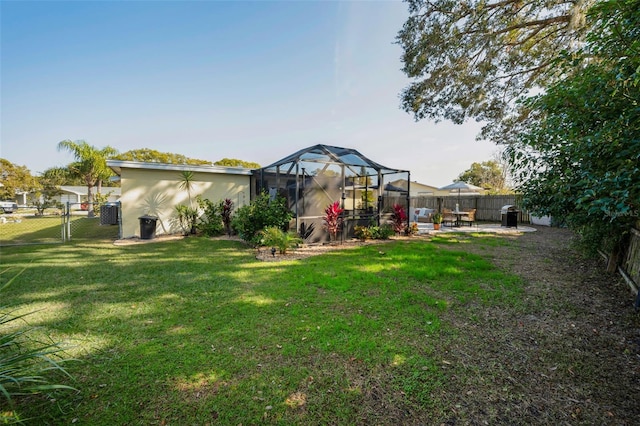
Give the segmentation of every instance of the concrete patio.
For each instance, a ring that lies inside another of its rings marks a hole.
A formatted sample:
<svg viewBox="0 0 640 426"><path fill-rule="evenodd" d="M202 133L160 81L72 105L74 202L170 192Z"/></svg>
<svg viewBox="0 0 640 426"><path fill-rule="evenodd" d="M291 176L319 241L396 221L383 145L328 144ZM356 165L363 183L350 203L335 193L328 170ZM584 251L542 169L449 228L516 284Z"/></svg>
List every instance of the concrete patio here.
<svg viewBox="0 0 640 426"><path fill-rule="evenodd" d="M517 228L513 227L504 227L497 223L475 223L471 226L451 227L453 226L441 226L439 230L434 230L433 223L417 223L418 225L420 235L427 234L434 234L448 232L464 232L462 233L476 232L493 233L508 234L528 232L535 232L536 228L525 225L519 225Z"/></svg>

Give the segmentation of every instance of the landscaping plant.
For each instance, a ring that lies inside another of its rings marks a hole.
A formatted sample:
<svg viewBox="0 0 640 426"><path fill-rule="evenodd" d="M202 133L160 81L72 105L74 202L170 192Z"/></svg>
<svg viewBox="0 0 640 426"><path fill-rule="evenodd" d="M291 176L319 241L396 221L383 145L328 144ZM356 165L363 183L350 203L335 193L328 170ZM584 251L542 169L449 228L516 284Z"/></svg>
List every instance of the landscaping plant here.
<svg viewBox="0 0 640 426"><path fill-rule="evenodd" d="M335 241L337 237L337 233L340 231L343 221L342 214L344 211L344 209L340 207L339 201L335 201L335 202L329 205L325 208L324 225L324 229L328 231L331 237L331 241Z"/></svg>
<svg viewBox="0 0 640 426"><path fill-rule="evenodd" d="M221 219L220 207L220 203L214 203L210 200L197 195L196 200L200 208L203 212L197 227L205 236L214 236L221 235L224 230L224 225Z"/></svg>
<svg viewBox="0 0 640 426"><path fill-rule="evenodd" d="M286 199L278 195L272 200L267 192L264 191L249 204L238 208L231 222L232 229L244 240L255 246L259 245L261 240L260 231L265 228L271 226L275 226L281 229L287 229L292 216L292 212L288 209Z"/></svg>
<svg viewBox="0 0 640 426"><path fill-rule="evenodd" d="M185 235L190 234L188 233L194 234L196 233L198 216L199 214L198 209L183 205L177 205L175 208L178 221Z"/></svg>
<svg viewBox="0 0 640 426"><path fill-rule="evenodd" d="M0 309L0 400L5 400L11 410L0 410L0 424L20 423L22 419L15 399L29 395L61 389L74 390L71 386L53 383L51 376L55 371L60 372L70 377L61 364L68 361L60 357L64 349L60 343L54 342L40 342L31 337L35 328L28 326L24 320L30 314L16 314L9 308L3 305ZM0 291L9 286L25 269L15 275L2 287ZM1 409L5 404L0 404Z"/></svg>
<svg viewBox="0 0 640 426"><path fill-rule="evenodd" d="M270 226L260 232L262 245L264 246L277 248L282 255L286 254L289 249L303 242L302 239L293 232L286 232L275 226Z"/></svg>
<svg viewBox="0 0 640 426"><path fill-rule="evenodd" d="M354 229L354 236L360 240L365 241L369 239L372 239L373 235L371 230L370 227L366 226L355 226Z"/></svg>
<svg viewBox="0 0 640 426"><path fill-rule="evenodd" d="M392 226L388 224L384 224L380 226L370 226L371 233L373 239L380 239L385 240L390 238L395 232Z"/></svg>
<svg viewBox="0 0 640 426"><path fill-rule="evenodd" d="M219 212L226 232L229 237L231 234L231 228L233 205L233 201L227 198L219 202Z"/></svg>
<svg viewBox="0 0 640 426"><path fill-rule="evenodd" d="M406 228L405 223L407 220L407 215L405 211L403 206L399 204L393 204L393 212L391 217L393 225L393 229L396 234L404 233Z"/></svg>

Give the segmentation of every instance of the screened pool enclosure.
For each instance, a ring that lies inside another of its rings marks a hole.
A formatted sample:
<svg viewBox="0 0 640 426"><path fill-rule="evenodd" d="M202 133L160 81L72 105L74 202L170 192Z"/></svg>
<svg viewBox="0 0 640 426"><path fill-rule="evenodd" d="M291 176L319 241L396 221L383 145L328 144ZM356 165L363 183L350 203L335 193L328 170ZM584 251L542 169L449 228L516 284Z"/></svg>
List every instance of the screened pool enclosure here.
<svg viewBox="0 0 640 426"><path fill-rule="evenodd" d="M354 225L379 225L390 219L393 203L401 203L408 213L410 175L409 171L392 169L375 162L353 149L324 145L316 145L299 151L268 166L254 171L256 182L255 186L257 193L265 191L274 197L278 194L286 199L294 217L292 225L309 242L328 241L329 235L323 229L324 208L337 201L345 210L343 214L344 223L339 238L351 237Z"/></svg>

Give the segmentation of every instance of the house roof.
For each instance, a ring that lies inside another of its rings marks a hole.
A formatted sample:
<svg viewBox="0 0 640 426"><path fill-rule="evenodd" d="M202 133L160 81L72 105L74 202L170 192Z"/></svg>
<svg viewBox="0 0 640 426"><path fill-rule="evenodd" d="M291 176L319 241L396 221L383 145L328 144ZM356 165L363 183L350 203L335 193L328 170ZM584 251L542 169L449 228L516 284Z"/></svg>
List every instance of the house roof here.
<svg viewBox="0 0 640 426"><path fill-rule="evenodd" d="M87 186L60 186L61 191L78 195L87 195ZM101 193L105 194L110 193L117 196L121 194L121 187L107 187L103 186L101 189Z"/></svg>
<svg viewBox="0 0 640 426"><path fill-rule="evenodd" d="M107 160L107 166L111 168L117 175L121 175L122 168L135 169L160 170L171 171L188 171L204 173L243 175L251 175L253 170L240 167L230 167L214 166L196 165L176 164L141 162L131 161Z"/></svg>

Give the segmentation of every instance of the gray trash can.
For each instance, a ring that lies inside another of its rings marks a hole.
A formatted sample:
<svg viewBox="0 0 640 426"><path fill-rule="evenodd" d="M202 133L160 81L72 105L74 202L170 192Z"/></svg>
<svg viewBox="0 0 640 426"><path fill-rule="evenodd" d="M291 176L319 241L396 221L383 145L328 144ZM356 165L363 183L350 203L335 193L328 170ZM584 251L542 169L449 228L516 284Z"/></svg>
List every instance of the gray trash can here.
<svg viewBox="0 0 640 426"><path fill-rule="evenodd" d="M156 225L158 217L154 216L146 215L139 217L140 225L140 239L152 239L155 237Z"/></svg>

